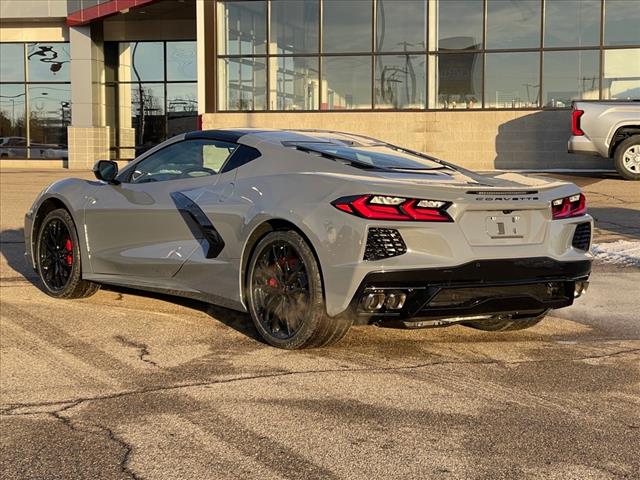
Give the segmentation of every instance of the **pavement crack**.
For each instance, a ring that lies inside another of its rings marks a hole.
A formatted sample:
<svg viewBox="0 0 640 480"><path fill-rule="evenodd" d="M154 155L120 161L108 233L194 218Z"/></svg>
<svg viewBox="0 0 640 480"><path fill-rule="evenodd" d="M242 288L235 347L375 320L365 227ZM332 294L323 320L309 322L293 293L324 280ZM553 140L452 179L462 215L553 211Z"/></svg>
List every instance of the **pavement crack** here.
<svg viewBox="0 0 640 480"><path fill-rule="evenodd" d="M129 466L130 459L133 452L133 446L115 434L112 429L99 424L82 424L75 422L69 417L63 414L64 412L79 405L83 400L69 403L58 409L46 413L60 422L72 431L90 435L105 436L112 442L119 446L124 452L118 462L118 467L121 473L134 480L141 480L141 477L136 474ZM89 425L89 428L85 427Z"/></svg>
<svg viewBox="0 0 640 480"><path fill-rule="evenodd" d="M35 415L52 412L45 407L58 407L55 411L64 411L84 403L122 398L130 396L202 387L206 388L218 385L281 377L334 373L358 373L362 372L375 373L415 370L444 365L510 365L544 363L574 362L610 358L624 355L640 353L640 347L631 349L619 350L610 353L569 358L526 360L506 361L490 359L484 359L464 361L454 360L443 360L411 365L382 367L352 367L325 369L284 371L247 376L231 377L216 380L193 382L128 390L89 397L85 397L68 400L28 403L15 403L0 407L0 416L20 416ZM65 406L60 408L60 404Z"/></svg>
<svg viewBox="0 0 640 480"><path fill-rule="evenodd" d="M158 364L153 360L149 358L150 354L148 346L144 343L140 343L126 338L126 337L118 335L113 338L124 346L133 348L138 350L138 359L153 366L158 367Z"/></svg>

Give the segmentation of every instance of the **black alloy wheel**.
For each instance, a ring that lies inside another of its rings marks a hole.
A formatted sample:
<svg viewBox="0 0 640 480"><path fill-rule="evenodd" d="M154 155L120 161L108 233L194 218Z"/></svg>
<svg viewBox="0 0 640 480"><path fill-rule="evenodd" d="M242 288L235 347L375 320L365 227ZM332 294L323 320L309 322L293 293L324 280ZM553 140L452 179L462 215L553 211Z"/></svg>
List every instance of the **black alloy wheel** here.
<svg viewBox="0 0 640 480"><path fill-rule="evenodd" d="M305 263L293 245L281 240L272 243L262 250L255 267L251 286L254 303L258 319L264 329L274 338L285 340L292 338L299 330L305 318L309 313L310 301L309 283Z"/></svg>
<svg viewBox="0 0 640 480"><path fill-rule="evenodd" d="M77 233L72 217L67 210L61 208L52 211L46 215L39 227L33 251L35 258L38 273L44 285L44 290L48 295L58 298L83 298L94 294L100 288L99 284L82 279L80 251Z"/></svg>
<svg viewBox="0 0 640 480"><path fill-rule="evenodd" d="M352 323L352 319L347 316L328 317L326 308L321 273L317 259L308 242L298 233L292 230L272 231L261 239L255 247L248 266L247 274L246 293L248 309L257 330L266 342L279 348L290 349L312 348L329 345L337 342L346 334Z"/></svg>
<svg viewBox="0 0 640 480"><path fill-rule="evenodd" d="M40 235L39 249L38 254L41 277L47 288L54 292L63 290L70 280L73 267L74 255L73 243L69 229L61 219L53 217L43 226Z"/></svg>

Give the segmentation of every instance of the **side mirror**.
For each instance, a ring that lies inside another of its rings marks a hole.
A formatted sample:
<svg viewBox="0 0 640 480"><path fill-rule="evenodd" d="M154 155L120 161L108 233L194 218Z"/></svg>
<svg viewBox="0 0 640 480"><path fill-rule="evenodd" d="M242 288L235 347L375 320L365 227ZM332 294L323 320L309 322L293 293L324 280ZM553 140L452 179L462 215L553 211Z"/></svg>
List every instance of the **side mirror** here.
<svg viewBox="0 0 640 480"><path fill-rule="evenodd" d="M93 171L96 178L111 184L117 184L121 183L115 180L118 173L118 166L115 161L107 160L99 160L94 164Z"/></svg>

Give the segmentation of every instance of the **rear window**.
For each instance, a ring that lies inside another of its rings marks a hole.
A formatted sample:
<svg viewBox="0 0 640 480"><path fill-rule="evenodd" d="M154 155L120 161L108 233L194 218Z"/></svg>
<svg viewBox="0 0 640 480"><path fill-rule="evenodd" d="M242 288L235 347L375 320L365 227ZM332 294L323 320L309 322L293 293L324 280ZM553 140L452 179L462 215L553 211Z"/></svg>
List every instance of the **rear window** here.
<svg viewBox="0 0 640 480"><path fill-rule="evenodd" d="M325 142L291 142L290 145L299 147L305 150L321 153L376 168L407 170L426 170L442 168L441 164L410 152L385 145L365 146L357 146L341 145Z"/></svg>

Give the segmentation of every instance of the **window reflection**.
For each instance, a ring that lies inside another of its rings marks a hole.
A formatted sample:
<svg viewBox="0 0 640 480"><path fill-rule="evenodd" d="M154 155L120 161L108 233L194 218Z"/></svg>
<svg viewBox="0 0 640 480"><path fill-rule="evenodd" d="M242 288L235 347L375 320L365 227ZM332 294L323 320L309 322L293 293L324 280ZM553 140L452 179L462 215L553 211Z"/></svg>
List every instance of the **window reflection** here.
<svg viewBox="0 0 640 480"><path fill-rule="evenodd" d="M24 75L24 45L16 43L0 43L0 82L22 82L25 80Z"/></svg>
<svg viewBox="0 0 640 480"><path fill-rule="evenodd" d="M422 0L377 0L376 50L380 52L405 51L421 51L426 49L426 2Z"/></svg>
<svg viewBox="0 0 640 480"><path fill-rule="evenodd" d="M136 155L140 154L156 145L165 139L165 122L164 107L165 103L164 92L164 84L160 83L136 83L134 84L120 84L120 91L121 98L129 97L131 100L131 110L130 115L131 121L130 128L134 128Z"/></svg>
<svg viewBox="0 0 640 480"><path fill-rule="evenodd" d="M167 127L168 137L172 137L181 133L197 130L197 88L195 83L175 83L173 84L167 84Z"/></svg>
<svg viewBox="0 0 640 480"><path fill-rule="evenodd" d="M224 110L266 110L266 62L264 58L248 58L241 58L219 59L218 78L220 87L219 98L219 109Z"/></svg>
<svg viewBox="0 0 640 480"><path fill-rule="evenodd" d="M68 158L67 147L67 128L70 124L71 117L70 98L70 84L47 84L45 85L32 85L28 86L29 106L30 138L30 158L64 159Z"/></svg>
<svg viewBox="0 0 640 480"><path fill-rule="evenodd" d="M318 68L319 59L315 57L310 58L302 57L272 57L271 62L271 70L274 80L271 86L272 109L281 110L309 110L318 109L319 103L319 91ZM275 105L272 103L275 97Z"/></svg>
<svg viewBox="0 0 640 480"><path fill-rule="evenodd" d="M486 54L485 105L491 108L533 108L539 105L539 52L520 52L518 53L492 53Z"/></svg>
<svg viewBox="0 0 640 480"><path fill-rule="evenodd" d="M636 49L616 50L606 50L604 54L604 62L603 95L603 99L640 99L640 66L640 48Z"/></svg>
<svg viewBox="0 0 640 480"><path fill-rule="evenodd" d="M271 24L270 31L271 37L270 52L278 54L311 53L317 53L319 46L318 42L319 20L319 2L315 0L307 0L302 2L297 0L278 0L271 3Z"/></svg>
<svg viewBox="0 0 640 480"><path fill-rule="evenodd" d="M220 55L241 55L262 54L266 53L266 15L267 9L266 2L242 1L218 2L218 47Z"/></svg>
<svg viewBox="0 0 640 480"><path fill-rule="evenodd" d="M460 53L458 54L442 54L437 56L437 107L445 109L470 109L482 107L482 53Z"/></svg>
<svg viewBox="0 0 640 480"><path fill-rule="evenodd" d="M540 30L541 0L520 0L516 1L494 0L487 0L487 48L491 49L512 48L534 48L540 46Z"/></svg>
<svg viewBox="0 0 640 480"><path fill-rule="evenodd" d="M606 0L605 5L605 11L604 42L606 46L621 45L640 45L640 3L636 0Z"/></svg>
<svg viewBox="0 0 640 480"><path fill-rule="evenodd" d="M543 106L552 107L570 107L572 100L581 99L599 99L599 51L570 51L568 52L545 52L543 59Z"/></svg>
<svg viewBox="0 0 640 480"><path fill-rule="evenodd" d="M25 84L0 84L0 158L26 158L26 151L25 104Z"/></svg>
<svg viewBox="0 0 640 480"><path fill-rule="evenodd" d="M372 1L354 0L325 0L323 4L323 52L327 53L350 52L367 52L372 50Z"/></svg>
<svg viewBox="0 0 640 480"><path fill-rule="evenodd" d="M545 33L544 42L546 47L561 47L594 46L599 44L600 28L600 0L547 0L545 4Z"/></svg>
<svg viewBox="0 0 640 480"><path fill-rule="evenodd" d="M425 108L426 74L426 55L385 55L376 57L376 108L413 109Z"/></svg>
<svg viewBox="0 0 640 480"><path fill-rule="evenodd" d="M483 14L483 2L475 0L448 0L436 2L437 28L438 28L437 37L438 40L437 49L445 50L456 49L478 49L482 48Z"/></svg>
<svg viewBox="0 0 640 480"><path fill-rule="evenodd" d="M322 84L323 92L321 110L371 109L371 57L366 55L361 57L323 57L323 80Z"/></svg>
<svg viewBox="0 0 640 480"><path fill-rule="evenodd" d="M166 42L167 81L197 81L197 75L196 42Z"/></svg>
<svg viewBox="0 0 640 480"><path fill-rule="evenodd" d="M162 81L164 77L164 54L162 42L136 42L128 43L124 42L119 44L119 62L118 77L119 81Z"/></svg>
<svg viewBox="0 0 640 480"><path fill-rule="evenodd" d="M27 45L28 79L31 82L37 82L58 81L65 82L70 80L70 68L69 43L33 43Z"/></svg>

